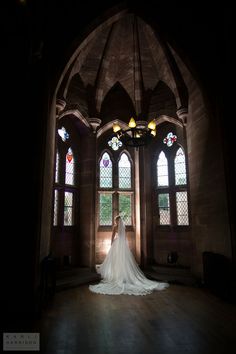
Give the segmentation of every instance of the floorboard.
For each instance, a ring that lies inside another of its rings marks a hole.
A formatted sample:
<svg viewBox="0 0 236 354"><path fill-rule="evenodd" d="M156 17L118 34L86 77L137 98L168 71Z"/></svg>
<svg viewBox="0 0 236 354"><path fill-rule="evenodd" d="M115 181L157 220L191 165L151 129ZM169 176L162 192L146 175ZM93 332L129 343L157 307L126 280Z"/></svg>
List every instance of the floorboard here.
<svg viewBox="0 0 236 354"><path fill-rule="evenodd" d="M53 303L44 313L41 319L36 322L33 330L40 332L41 344L41 353L50 354L155 354L229 354L236 354L236 306L225 302L204 289L188 286L171 284L169 288L163 291L156 291L146 296L136 296L122 295L118 296L100 295L90 292L87 285L83 285L56 293Z"/></svg>

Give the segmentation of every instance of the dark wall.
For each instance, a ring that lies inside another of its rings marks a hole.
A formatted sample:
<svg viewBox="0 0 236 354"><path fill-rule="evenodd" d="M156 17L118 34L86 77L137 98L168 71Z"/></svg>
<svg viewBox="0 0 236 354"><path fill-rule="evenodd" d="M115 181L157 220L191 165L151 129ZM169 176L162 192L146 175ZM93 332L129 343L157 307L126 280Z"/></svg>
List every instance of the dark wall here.
<svg viewBox="0 0 236 354"><path fill-rule="evenodd" d="M86 35L86 27L106 10L112 6L113 2L85 2L81 8L81 2L72 0L52 1L29 0L22 4L18 1L5 5L1 15L5 46L3 51L6 61L3 71L6 77L4 101L2 105L6 112L3 118L9 143L5 150L11 158L10 170L6 171L7 175L13 177L10 192L4 199L5 209L4 223L8 225L7 243L4 253L6 257L5 270L6 280L4 284L7 301L4 306L7 314L23 316L30 315L35 312L34 287L36 274L38 274L37 257L39 246L41 196L45 149L46 125L51 100L60 73L77 44L76 37L80 40ZM233 144L234 139L230 105L233 100L230 82L232 63L232 9L223 4L206 7L206 2L202 5L198 3L183 5L177 1L151 2L138 5L135 1L127 4L146 20L156 24L161 35L168 41L184 60L210 100L211 108L220 122L225 152L225 166L227 174L228 194L232 220L231 225L234 236L233 207L232 195L235 177L232 170ZM18 161L21 167L16 167Z"/></svg>

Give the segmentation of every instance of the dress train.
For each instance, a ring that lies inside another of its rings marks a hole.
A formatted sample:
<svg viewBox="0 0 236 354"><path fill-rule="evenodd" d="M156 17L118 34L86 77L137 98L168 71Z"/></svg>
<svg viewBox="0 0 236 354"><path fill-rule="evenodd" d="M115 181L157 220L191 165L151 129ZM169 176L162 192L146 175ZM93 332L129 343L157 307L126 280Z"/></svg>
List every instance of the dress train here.
<svg viewBox="0 0 236 354"><path fill-rule="evenodd" d="M129 248L125 235L125 226L121 218L120 218L118 226L118 232L104 261L98 269L97 272L101 274L102 279L99 284L89 286L89 289L93 292L102 294L113 295L127 294L128 295L145 295L149 294L154 290L165 290L170 285L167 283L154 281L147 279L139 267L132 253Z"/></svg>

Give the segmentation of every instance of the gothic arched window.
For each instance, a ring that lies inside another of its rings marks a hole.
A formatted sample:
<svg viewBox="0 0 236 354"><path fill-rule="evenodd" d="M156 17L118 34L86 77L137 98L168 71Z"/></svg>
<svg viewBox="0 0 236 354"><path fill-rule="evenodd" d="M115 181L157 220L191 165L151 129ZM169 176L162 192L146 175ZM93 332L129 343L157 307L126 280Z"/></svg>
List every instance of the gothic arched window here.
<svg viewBox="0 0 236 354"><path fill-rule="evenodd" d="M176 191L176 205L177 221L177 225L188 225L189 223L188 210L188 200L187 189L186 187L187 183L186 166L185 155L183 149L180 147L177 151L175 157L174 163L175 169L175 185L178 186L182 186L182 190L180 191Z"/></svg>
<svg viewBox="0 0 236 354"><path fill-rule="evenodd" d="M110 156L106 151L102 156L101 160L100 161L100 188L112 188L113 183L112 166L112 162Z"/></svg>
<svg viewBox="0 0 236 354"><path fill-rule="evenodd" d="M120 156L115 155L115 157L106 152L103 153L99 163L99 200L98 198L99 206L99 226L112 226L114 213L118 213L123 216L124 221L127 226L132 225L132 219L133 221L132 212L133 214L132 207L133 203L132 162L127 152L122 151Z"/></svg>
<svg viewBox="0 0 236 354"><path fill-rule="evenodd" d="M59 181L59 153L57 150L56 155L56 160L55 175L55 183L58 183Z"/></svg>
<svg viewBox="0 0 236 354"><path fill-rule="evenodd" d="M56 226L58 225L58 206L59 208L58 201L58 189L56 188L54 188L54 210L53 221L53 225ZM59 182L59 168L60 156L58 151L57 149L56 156L55 173L54 181L56 186Z"/></svg>
<svg viewBox="0 0 236 354"><path fill-rule="evenodd" d="M54 202L53 225L56 226L73 226L75 222L74 218L75 200L75 194L77 193L77 189L75 175L75 159L72 147L68 147L68 145L58 144L58 149L56 153L55 160L55 175L54 179L55 183L54 190Z"/></svg>
<svg viewBox="0 0 236 354"><path fill-rule="evenodd" d="M157 170L157 200L159 221L159 225L174 225L178 226L185 225L189 225L188 197L187 184L186 162L185 155L183 148L177 145L172 151L168 150L162 151L158 154L156 162L157 167L156 172Z"/></svg>
<svg viewBox="0 0 236 354"><path fill-rule="evenodd" d="M175 184L178 185L184 185L187 183L186 172L186 168L185 155L183 150L181 147L177 150L174 162L175 166Z"/></svg>
<svg viewBox="0 0 236 354"><path fill-rule="evenodd" d="M74 185L74 157L73 152L71 148L72 147L69 147L66 156L66 163L65 180L65 184L70 185Z"/></svg>
<svg viewBox="0 0 236 354"><path fill-rule="evenodd" d="M118 163L119 183L119 188L123 189L127 189L131 188L131 164L128 157L126 153L122 153L120 159Z"/></svg>
<svg viewBox="0 0 236 354"><path fill-rule="evenodd" d="M54 212L53 221L53 225L56 226L58 225L58 189L54 189Z"/></svg>
<svg viewBox="0 0 236 354"><path fill-rule="evenodd" d="M118 162L118 191L119 189L118 195L119 213L123 218L126 225L131 225L132 223L132 195L133 194L124 192L123 190L130 190L132 186L131 171L131 164L130 160L128 156L124 151L120 156L120 158Z"/></svg>
<svg viewBox="0 0 236 354"><path fill-rule="evenodd" d="M158 193L158 204L159 212L160 224L163 225L169 225L170 223L170 208L169 193L169 189L166 190ZM158 157L157 164L157 187L168 187L169 185L168 163L168 161L163 151L161 151Z"/></svg>
<svg viewBox="0 0 236 354"><path fill-rule="evenodd" d="M109 153L105 152L104 152L100 160L99 165L99 186L103 189L103 193L99 193L99 224L102 226L111 226L113 222L112 201L112 195L111 191L107 192L106 189L110 190L112 188L113 184L113 166L111 158Z"/></svg>
<svg viewBox="0 0 236 354"><path fill-rule="evenodd" d="M168 162L164 152L162 150L161 153L160 152L159 157L157 163L157 180L158 186L167 186L169 185L168 174Z"/></svg>

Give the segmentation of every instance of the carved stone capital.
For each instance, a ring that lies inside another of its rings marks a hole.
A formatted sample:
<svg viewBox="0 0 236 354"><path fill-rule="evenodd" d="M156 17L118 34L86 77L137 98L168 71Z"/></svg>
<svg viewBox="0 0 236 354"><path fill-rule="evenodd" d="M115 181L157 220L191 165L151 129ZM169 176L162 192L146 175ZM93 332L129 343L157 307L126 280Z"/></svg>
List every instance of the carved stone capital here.
<svg viewBox="0 0 236 354"><path fill-rule="evenodd" d="M97 118L88 118L89 123L92 128L94 134L96 134L97 129L101 124L102 120L101 122L101 119Z"/></svg>
<svg viewBox="0 0 236 354"><path fill-rule="evenodd" d="M177 109L176 113L178 117L183 123L183 125L186 125L187 124L188 108L184 107L180 107L182 108Z"/></svg>
<svg viewBox="0 0 236 354"><path fill-rule="evenodd" d="M66 101L62 99L57 99L56 102L56 115L59 116L60 114L64 109L66 105Z"/></svg>

